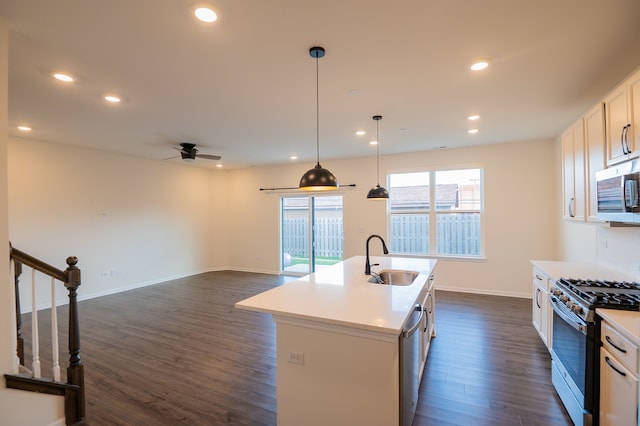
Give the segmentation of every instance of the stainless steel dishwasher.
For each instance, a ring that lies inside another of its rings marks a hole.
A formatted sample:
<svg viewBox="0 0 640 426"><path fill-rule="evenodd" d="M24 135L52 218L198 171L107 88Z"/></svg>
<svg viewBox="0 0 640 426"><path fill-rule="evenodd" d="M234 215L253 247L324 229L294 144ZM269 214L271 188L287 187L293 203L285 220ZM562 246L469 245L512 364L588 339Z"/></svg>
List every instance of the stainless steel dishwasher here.
<svg viewBox="0 0 640 426"><path fill-rule="evenodd" d="M400 336L400 405L401 409L400 422L401 426L411 426L413 421L417 405L418 398L419 378L420 350L420 333L418 332L421 328L425 311L422 305L416 304Z"/></svg>

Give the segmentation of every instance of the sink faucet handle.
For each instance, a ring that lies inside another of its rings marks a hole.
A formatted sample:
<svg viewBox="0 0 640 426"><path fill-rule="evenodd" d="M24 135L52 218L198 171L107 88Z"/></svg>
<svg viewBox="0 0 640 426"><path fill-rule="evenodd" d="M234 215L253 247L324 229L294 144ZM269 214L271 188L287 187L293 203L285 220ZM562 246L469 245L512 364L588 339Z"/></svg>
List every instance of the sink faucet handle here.
<svg viewBox="0 0 640 426"><path fill-rule="evenodd" d="M381 264L377 263L372 263L374 264L370 264L370 266L378 266Z"/></svg>

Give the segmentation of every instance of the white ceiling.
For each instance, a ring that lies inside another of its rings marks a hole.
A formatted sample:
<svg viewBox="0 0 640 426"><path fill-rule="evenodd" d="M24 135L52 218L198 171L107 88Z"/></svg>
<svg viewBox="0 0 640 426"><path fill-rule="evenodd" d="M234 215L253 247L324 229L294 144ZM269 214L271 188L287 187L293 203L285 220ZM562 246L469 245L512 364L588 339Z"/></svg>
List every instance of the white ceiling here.
<svg viewBox="0 0 640 426"><path fill-rule="evenodd" d="M375 138L374 114L384 115L380 125L380 154L427 150L437 148L553 138L640 64L640 0L320 0L201 0L1 0L0 13L10 26L9 79L9 136L24 137L15 127L28 123L33 129L28 138L162 160L177 153L171 147L182 141L198 144L202 153L219 154L226 168L291 162L289 155L296 154L302 170L314 165L316 153L316 63L307 50L316 44L326 48L326 56L319 60L320 156L322 165L330 169L332 159L376 154L367 141ZM191 15L196 5L205 3L217 10L220 18L215 24L202 24ZM52 71L65 70L77 76L77 83L68 86L51 79ZM467 67L476 58L491 58L491 67L474 74ZM124 101L113 106L101 100L104 93L118 93ZM197 160L194 164L211 168L217 161ZM482 118L472 125L466 118L476 112ZM473 126L480 130L475 136L466 132ZM367 136L355 136L357 129L367 130Z"/></svg>

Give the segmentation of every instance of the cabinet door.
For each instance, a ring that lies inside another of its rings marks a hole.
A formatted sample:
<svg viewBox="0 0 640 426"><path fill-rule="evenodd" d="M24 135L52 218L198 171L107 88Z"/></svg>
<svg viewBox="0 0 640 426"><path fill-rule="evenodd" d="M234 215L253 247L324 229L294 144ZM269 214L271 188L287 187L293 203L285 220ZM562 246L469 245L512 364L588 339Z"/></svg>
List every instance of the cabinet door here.
<svg viewBox="0 0 640 426"><path fill-rule="evenodd" d="M638 396L638 378L618 362L606 349L600 348L600 409L599 418L601 426L613 425L617 426L637 424Z"/></svg>
<svg viewBox="0 0 640 426"><path fill-rule="evenodd" d="M599 103L584 116L584 134L586 155L585 158L585 179L586 216L588 221L600 221L597 219L596 178L595 173L606 168L604 157L605 150L604 117L602 104Z"/></svg>
<svg viewBox="0 0 640 426"><path fill-rule="evenodd" d="M607 165L615 164L627 159L625 152L625 148L623 148L625 127L630 123L627 115L628 107L626 84L621 84L604 99L605 117L606 143Z"/></svg>
<svg viewBox="0 0 640 426"><path fill-rule="evenodd" d="M627 139L629 154L629 158L635 158L640 157L640 71L637 71L628 81L629 110L631 126L628 131Z"/></svg>
<svg viewBox="0 0 640 426"><path fill-rule="evenodd" d="M563 218L571 220L582 221L585 217L585 195L584 138L583 121L581 118L565 132L562 137L563 173Z"/></svg>
<svg viewBox="0 0 640 426"><path fill-rule="evenodd" d="M540 303L540 299L542 291L541 287L537 283L534 279L533 284L532 311L532 322L535 329L541 334L541 324L542 320L541 316L542 308Z"/></svg>

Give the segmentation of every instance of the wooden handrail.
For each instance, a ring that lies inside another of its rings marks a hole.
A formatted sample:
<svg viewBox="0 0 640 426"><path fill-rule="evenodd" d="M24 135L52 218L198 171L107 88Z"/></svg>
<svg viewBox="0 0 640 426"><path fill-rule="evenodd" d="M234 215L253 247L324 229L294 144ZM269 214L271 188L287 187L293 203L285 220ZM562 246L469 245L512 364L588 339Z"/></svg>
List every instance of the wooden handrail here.
<svg viewBox="0 0 640 426"><path fill-rule="evenodd" d="M77 267L78 259L74 255L66 258L67 268L63 271L52 266L22 251L15 248L10 245L10 259L15 263L14 273L16 302L17 352L21 364L24 365L24 344L21 327L22 323L19 299L19 281L23 265L33 269L62 282L67 289L69 298L68 344L69 356L69 365L67 369L67 386L65 393L65 417L68 424L76 423L85 417L84 370L80 354L80 333L77 303L77 290L81 283L81 270ZM7 385L11 384L12 387L31 390L17 383L32 380L32 385L39 389L43 387L43 380L27 379L21 380L6 379ZM33 311L37 306L32 306ZM46 387L51 387L45 383Z"/></svg>
<svg viewBox="0 0 640 426"><path fill-rule="evenodd" d="M67 273L56 268L40 260L17 249L11 246L10 247L10 256L24 265L55 278L63 283L67 283Z"/></svg>

